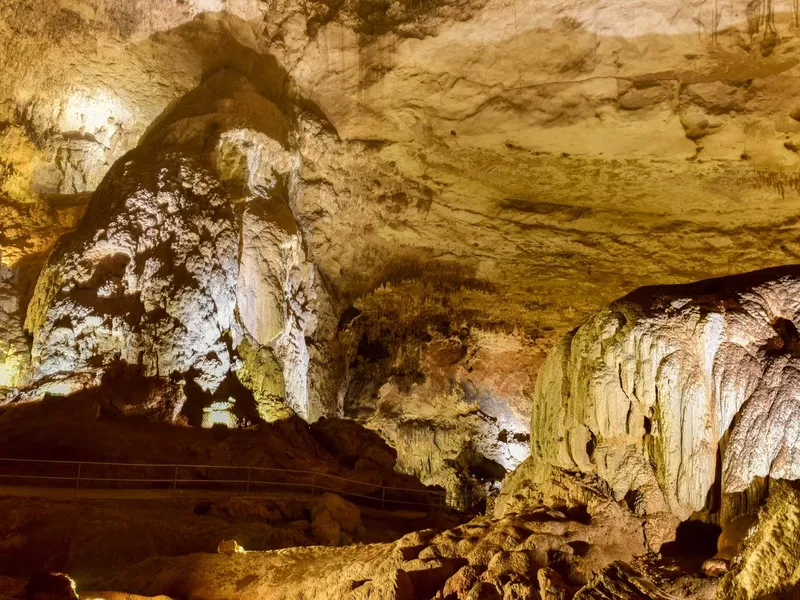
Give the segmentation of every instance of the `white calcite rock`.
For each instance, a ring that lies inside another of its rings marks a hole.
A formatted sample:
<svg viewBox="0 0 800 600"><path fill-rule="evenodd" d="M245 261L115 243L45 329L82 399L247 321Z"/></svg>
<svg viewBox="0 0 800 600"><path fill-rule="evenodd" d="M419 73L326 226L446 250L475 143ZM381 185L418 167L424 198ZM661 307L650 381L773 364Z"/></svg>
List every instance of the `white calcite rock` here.
<svg viewBox="0 0 800 600"><path fill-rule="evenodd" d="M331 414L331 403L312 401L313 394L310 376L312 345L318 326L319 316L333 318L327 294L321 284L316 268L306 257L302 237L288 208L279 198L254 198L248 205L242 217L241 247L237 293L238 318L243 332L256 346L269 348L282 367L285 401L292 410L306 419L315 419L324 414Z"/></svg>
<svg viewBox="0 0 800 600"><path fill-rule="evenodd" d="M118 361L139 367L141 374L148 377L196 372L196 382L207 391L215 391L230 369L231 359L225 337L233 325L236 296L238 237L233 208L226 193L202 161L190 153L146 150L131 154L118 164L93 198L80 228L60 240L40 276L26 319L26 330L33 336L32 367L34 381L68 379L93 373L99 374Z"/></svg>
<svg viewBox="0 0 800 600"><path fill-rule="evenodd" d="M766 477L800 479L800 418L800 338L796 324L800 323L800 268L786 267L686 285L642 288L608 306L563 338L542 367L534 394L531 427L532 463L543 476L549 465L598 475L609 484L615 496L649 514L665 512L684 520L696 511L723 509L723 520L733 516L725 506L730 494L746 491Z"/></svg>
<svg viewBox="0 0 800 600"><path fill-rule="evenodd" d="M24 335L19 317L20 309L20 301L16 287L16 275L15 271L4 266L2 260L2 253L0 253L0 400L4 391L9 391L22 383L22 377L29 358L27 341Z"/></svg>
<svg viewBox="0 0 800 600"><path fill-rule="evenodd" d="M183 98L147 132L141 146L118 161L92 199L81 225L58 242L40 276L24 324L33 339L31 377L38 392L66 393L103 382L105 377L122 365L144 377L197 383L204 394L220 393L218 400L228 402L227 391L218 388L240 370L240 380L255 396L255 411L239 407L238 416L271 420L293 412L310 420L335 411L337 394L326 343L335 333L336 321L332 304L315 265L307 258L304 241L291 210L290 177L298 162L290 147L291 120L240 73L225 68Z"/></svg>

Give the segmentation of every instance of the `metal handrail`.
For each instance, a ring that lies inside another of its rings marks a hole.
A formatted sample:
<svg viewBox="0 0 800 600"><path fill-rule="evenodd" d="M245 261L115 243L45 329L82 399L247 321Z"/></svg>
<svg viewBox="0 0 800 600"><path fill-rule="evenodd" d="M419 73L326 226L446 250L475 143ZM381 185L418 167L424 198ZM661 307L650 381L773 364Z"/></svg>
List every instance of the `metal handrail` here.
<svg viewBox="0 0 800 600"><path fill-rule="evenodd" d="M246 484L246 494L255 486L310 487L312 495L318 490L335 492L341 495L378 502L384 507L388 504L423 506L446 506L449 497L446 492L441 491L382 485L317 471L293 469L284 469L254 466L199 464L162 463L137 463L33 459L0 457L0 462L9 463L53 465L69 465L77 467L77 476L63 476L20 474L0 474L0 479L22 479L48 481L74 481L76 496L82 482L137 483L171 484L171 491L176 492L179 484ZM81 473L84 466L124 467L131 468L168 468L173 470L173 474L170 478L100 477L89 477ZM178 469L226 469L241 472L247 471L247 479L187 479L178 477ZM380 497L376 497L321 485L317 479L323 477L348 483L371 487L380 492ZM252 478L253 471L262 472L277 472L286 474L311 476L311 481L301 483L266 481ZM408 492L427 495L428 502L415 502L411 500L387 497L387 491ZM235 494L241 494L242 490L230 490Z"/></svg>

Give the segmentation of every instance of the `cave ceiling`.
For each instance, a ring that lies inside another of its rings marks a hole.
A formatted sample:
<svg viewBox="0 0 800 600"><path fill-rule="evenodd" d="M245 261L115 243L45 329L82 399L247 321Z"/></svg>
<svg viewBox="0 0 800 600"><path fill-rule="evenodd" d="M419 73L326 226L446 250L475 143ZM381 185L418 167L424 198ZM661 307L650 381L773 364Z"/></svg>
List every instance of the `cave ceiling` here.
<svg viewBox="0 0 800 600"><path fill-rule="evenodd" d="M0 7L0 158L0 248L4 268L24 284L27 265L39 265L57 237L77 224L89 197L115 160L136 146L164 111L222 68L235 69L282 110L303 110L318 117L325 127L294 137L299 187L291 206L313 260L343 301L387 305L397 299L426 293L425 273L451 281L465 320L492 327L520 330L544 347L594 309L637 286L690 280L796 261L800 134L798 8L787 0L604 1L506 0L298 1L294 0L74 1L5 0ZM378 298L372 293L388 281L395 286Z"/></svg>
<svg viewBox="0 0 800 600"><path fill-rule="evenodd" d="M113 160L129 150L164 109L220 67L233 65L274 97L291 98L324 116L337 136L339 156L327 156L336 179L315 180L316 157L307 156L309 186L325 186L295 209L324 272L344 291L358 293L380 281L382 266L407 259L457 262L478 278L496 284L520 311L504 309L496 318L518 319L531 328L572 326L589 310L639 284L688 280L797 260L795 167L800 160L799 40L794 36L797 16L790 2L559 2L551 1L263 2L251 1L27 2L2 5L2 93L4 263L9 265L48 246L45 238L74 219L76 195L93 190Z"/></svg>

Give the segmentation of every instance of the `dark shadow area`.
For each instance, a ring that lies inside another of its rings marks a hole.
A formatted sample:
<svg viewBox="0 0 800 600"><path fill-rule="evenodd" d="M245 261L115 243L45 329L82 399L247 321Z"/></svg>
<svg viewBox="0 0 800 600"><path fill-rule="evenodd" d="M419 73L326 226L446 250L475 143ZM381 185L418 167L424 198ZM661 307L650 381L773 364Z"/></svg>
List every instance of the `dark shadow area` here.
<svg viewBox="0 0 800 600"><path fill-rule="evenodd" d="M783 265L734 275L712 278L685 284L659 285L640 287L618 300L614 304L629 302L640 304L648 314L664 313L675 299L693 298L692 303L703 309L716 310L722 307L730 311L742 310L740 299L753 289L784 276L800 277L800 265Z"/></svg>
<svg viewBox="0 0 800 600"><path fill-rule="evenodd" d="M787 354L796 357L800 357L800 335L794 323L786 318L778 317L770 323L776 335L767 342L765 349L768 354L774 355Z"/></svg>
<svg viewBox="0 0 800 600"><path fill-rule="evenodd" d="M675 541L662 545L660 552L664 558L676 560L687 572L699 572L703 562L716 554L717 548L717 541L721 532L721 528L713 524L695 520L688 520L681 523L677 529Z"/></svg>
<svg viewBox="0 0 800 600"><path fill-rule="evenodd" d="M186 397L186 401L181 411L182 416L186 418L188 424L194 427L201 427L203 423L204 409L216 402L233 400L233 408L231 412L241 426L248 427L261 422L253 393L241 383L234 373L229 373L216 391L212 393L204 390L195 380L200 373L193 369L185 377L184 393Z"/></svg>

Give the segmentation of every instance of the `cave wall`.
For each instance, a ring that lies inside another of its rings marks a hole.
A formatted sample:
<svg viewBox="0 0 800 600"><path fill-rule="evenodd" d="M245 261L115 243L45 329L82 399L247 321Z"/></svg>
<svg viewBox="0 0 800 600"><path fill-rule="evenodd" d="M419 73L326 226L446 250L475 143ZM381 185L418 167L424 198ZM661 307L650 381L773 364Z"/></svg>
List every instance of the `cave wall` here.
<svg viewBox="0 0 800 600"><path fill-rule="evenodd" d="M219 292L229 298L203 320L219 324L188 358L169 362L169 381L211 377L199 386L203 394L229 396L230 376L243 385L254 413L272 420L293 411L312 420L326 414L354 415L405 448L400 464L433 480L495 463L508 470L524 457L531 384L546 351L563 334L605 303L642 284L686 281L797 261L797 144L797 8L787 0L671 5L662 0L554 2L472 0L421 2L205 0L84 3L0 0L0 76L14 84L0 88L0 189L3 355L3 393L18 399L15 388L41 387L61 371L72 383L47 390L63 392L98 380L121 348L109 333L103 365L86 364L102 323L83 333L58 331L58 294L48 273L69 271L75 289L101 290L85 276L98 270L97 256L84 254L94 241L98 199L119 183L111 167L137 148L190 153L230 205L224 218L237 247L208 255L229 265L223 278L204 292L207 301ZM63 333L79 362L53 368L57 336ZM182 287L177 284L154 303L163 308ZM384 349L380 359L358 351L375 343ZM75 249L55 240L74 228ZM55 246L29 306L38 270ZM163 372L142 358L142 375ZM352 306L362 317L342 320Z"/></svg>
<svg viewBox="0 0 800 600"><path fill-rule="evenodd" d="M642 514L668 514L680 520L708 517L724 523L759 506L769 479L797 479L800 467L797 456L797 358L800 352L798 331L797 266L790 266L683 285L642 288L608 306L562 340L540 370L532 410L530 467L546 485L552 468L594 474L607 483L615 497L626 502Z"/></svg>

